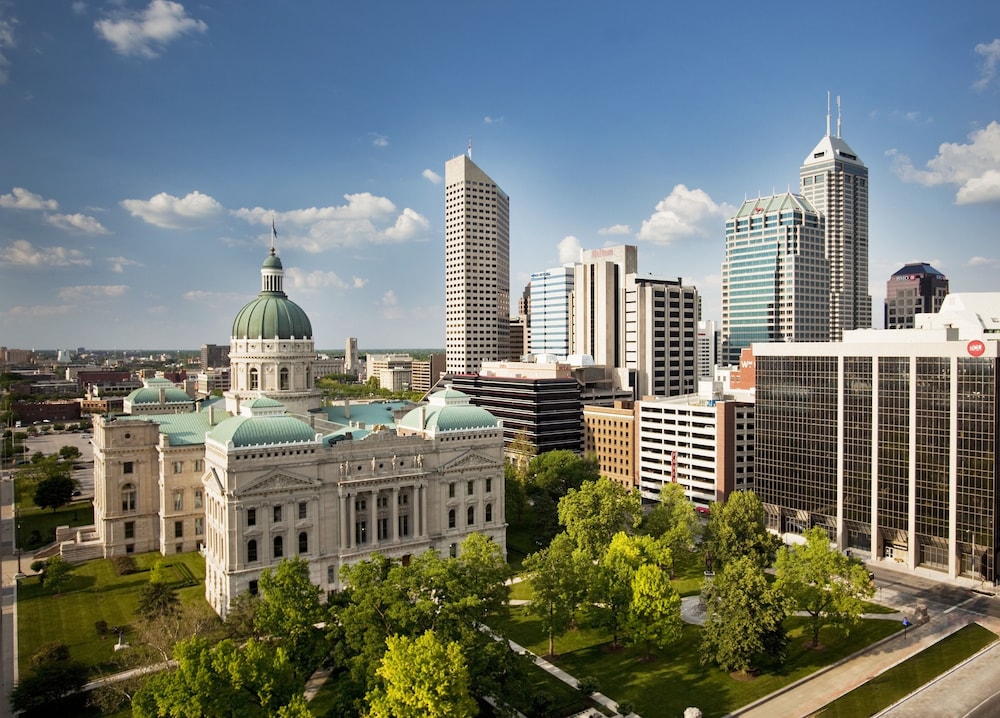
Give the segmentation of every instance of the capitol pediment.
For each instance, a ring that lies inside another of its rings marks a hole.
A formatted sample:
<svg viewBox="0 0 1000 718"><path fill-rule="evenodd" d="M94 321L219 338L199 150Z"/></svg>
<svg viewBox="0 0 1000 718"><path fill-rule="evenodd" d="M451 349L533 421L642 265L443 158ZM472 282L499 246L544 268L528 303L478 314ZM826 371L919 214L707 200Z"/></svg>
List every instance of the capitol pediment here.
<svg viewBox="0 0 1000 718"><path fill-rule="evenodd" d="M277 492L281 493L304 489L314 489L320 486L320 481L297 476L281 471L276 471L253 481L233 492L236 497L243 498L255 495L263 495Z"/></svg>
<svg viewBox="0 0 1000 718"><path fill-rule="evenodd" d="M481 469L494 468L502 463L489 457L475 452L471 451L445 464L441 465L440 471L445 472L455 472L472 471Z"/></svg>

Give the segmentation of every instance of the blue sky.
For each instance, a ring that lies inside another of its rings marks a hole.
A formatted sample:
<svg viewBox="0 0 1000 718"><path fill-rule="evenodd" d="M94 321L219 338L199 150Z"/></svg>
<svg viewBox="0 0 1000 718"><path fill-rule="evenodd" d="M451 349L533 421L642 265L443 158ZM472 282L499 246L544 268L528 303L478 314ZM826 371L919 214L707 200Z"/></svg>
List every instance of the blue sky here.
<svg viewBox="0 0 1000 718"><path fill-rule="evenodd" d="M798 189L798 167L826 131L827 91L842 97L842 135L870 170L870 281L878 327L887 277L907 261L928 261L949 277L953 291L994 291L1000 260L1000 3L878 2L805 3L523 2L299 2L123 0L116 2L0 0L0 344L20 348L196 348L204 343L227 343L233 316L256 294L274 215L289 296L311 316L317 347L342 349L346 336L358 336L360 347L444 347L443 164L473 141L473 158L511 197L511 292L518 297L532 272L559 265L575 248L637 243L640 272L684 279L700 288L706 318L719 319L725 217L746 197Z"/></svg>

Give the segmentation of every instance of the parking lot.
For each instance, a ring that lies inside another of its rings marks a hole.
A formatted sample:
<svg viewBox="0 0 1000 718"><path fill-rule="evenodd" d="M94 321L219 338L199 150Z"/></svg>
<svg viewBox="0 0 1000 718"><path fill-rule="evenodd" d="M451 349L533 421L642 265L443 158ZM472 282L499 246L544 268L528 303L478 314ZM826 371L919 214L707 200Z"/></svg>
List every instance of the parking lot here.
<svg viewBox="0 0 1000 718"><path fill-rule="evenodd" d="M74 463L72 478L78 482L78 486L83 498L92 498L94 487L93 447L91 443L90 432L48 432L35 436L29 436L25 444L28 449L27 458L39 451L46 455L56 454L64 446L76 446L82 454Z"/></svg>

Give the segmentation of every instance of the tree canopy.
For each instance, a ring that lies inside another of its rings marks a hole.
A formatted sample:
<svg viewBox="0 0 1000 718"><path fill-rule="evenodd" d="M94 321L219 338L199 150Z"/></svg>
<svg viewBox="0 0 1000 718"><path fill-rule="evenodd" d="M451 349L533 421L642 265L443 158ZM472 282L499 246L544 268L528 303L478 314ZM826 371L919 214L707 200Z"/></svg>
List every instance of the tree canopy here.
<svg viewBox="0 0 1000 718"><path fill-rule="evenodd" d="M773 563L775 554L780 541L776 536L768 532L765 527L765 515L763 505L758 497L751 491L737 491L730 494L726 502L722 503L716 502L712 504L708 526L708 542L711 558L723 564L740 556L750 556L762 567L768 567Z"/></svg>
<svg viewBox="0 0 1000 718"><path fill-rule="evenodd" d="M785 636L783 622L787 615L787 602L780 590L769 583L764 572L753 557L741 556L729 561L702 592L706 605L706 620L702 631L701 656L703 663L714 663L724 670L747 672L766 654L780 664L784 660Z"/></svg>
<svg viewBox="0 0 1000 718"><path fill-rule="evenodd" d="M570 488L558 505L558 520L579 549L592 560L597 560L607 549L615 535L620 532L631 533L640 520L641 504L638 494L627 490L621 485L606 478L600 478L595 481L585 481L578 489Z"/></svg>
<svg viewBox="0 0 1000 718"><path fill-rule="evenodd" d="M700 524L694 506L684 493L684 489L680 484L668 483L661 488L659 502L647 513L643 516L639 529L641 533L647 534L659 540L671 549L675 560L683 553L692 549L700 532Z"/></svg>
<svg viewBox="0 0 1000 718"><path fill-rule="evenodd" d="M652 647L663 648L678 640L682 634L681 600L679 594L670 581L669 575L659 566L646 562L638 567L632 580L632 596L629 608L627 628L631 639L636 642L643 641L646 646L645 660L650 660Z"/></svg>
<svg viewBox="0 0 1000 718"><path fill-rule="evenodd" d="M870 598L874 592L868 573L861 562L842 553L831 545L825 530L817 526L805 531L806 544L782 548L778 555L776 570L776 584L791 600L795 610L806 612L810 618L813 646L818 646L820 629L825 625L835 625L848 631L860 618L864 610L864 600Z"/></svg>
<svg viewBox="0 0 1000 718"><path fill-rule="evenodd" d="M29 669L21 674L18 682L13 688L10 695L11 708L16 712L44 708L48 710L56 709L63 700L81 690L87 681L87 668L83 663L71 659L69 648L64 644L44 644L32 657Z"/></svg>
<svg viewBox="0 0 1000 718"><path fill-rule="evenodd" d="M315 626L326 618L321 602L321 588L310 581L308 561L300 558L282 560L273 571L268 567L262 571L259 580L260 599L254 618L254 624L259 636L266 636L285 648L294 666L307 674L311 673L320 659L324 650L322 643L322 632Z"/></svg>
<svg viewBox="0 0 1000 718"><path fill-rule="evenodd" d="M433 631L427 631L415 639L404 636L391 636L386 640L387 648L376 671L379 681L368 693L369 715L373 718L464 718L476 715L478 707L469 692L470 680L461 645L453 641L440 641Z"/></svg>
<svg viewBox="0 0 1000 718"><path fill-rule="evenodd" d="M527 480L530 491L546 493L556 501L573 488L579 488L585 481L595 481L600 477L598 463L595 457L581 457L569 450L554 450L537 455L530 460L527 471Z"/></svg>
<svg viewBox="0 0 1000 718"><path fill-rule="evenodd" d="M296 672L283 648L252 640L240 647L227 638L213 647L203 638L195 637L176 644L174 655L178 665L176 669L155 674L137 693L131 709L135 718L156 718L160 716L224 716L258 718L275 715L296 706L305 682L296 676Z"/></svg>
<svg viewBox="0 0 1000 718"><path fill-rule="evenodd" d="M572 626L577 611L584 601L587 593L587 580L593 566L587 557L577 550L573 541L566 533L559 533L547 547L527 556L523 563L524 570L529 573L533 591L532 601L528 605L528 610L539 618L549 641L549 655L554 654L554 638L564 633Z"/></svg>
<svg viewBox="0 0 1000 718"><path fill-rule="evenodd" d="M341 577L348 588L332 597L328 629L336 664L348 670L341 682L342 692L355 711L363 709L365 696L379 681L377 672L387 648L386 640L393 636L419 636L430 630L444 643L457 642L465 654L472 687L481 695L504 696L516 690L511 684L522 679L517 658L506 645L495 641L479 629L479 624L507 611L506 601L509 591L505 583L509 573L498 546L482 535L473 534L464 541L457 557L442 558L436 551L430 550L412 558L407 565L375 553L366 560L342 567Z"/></svg>

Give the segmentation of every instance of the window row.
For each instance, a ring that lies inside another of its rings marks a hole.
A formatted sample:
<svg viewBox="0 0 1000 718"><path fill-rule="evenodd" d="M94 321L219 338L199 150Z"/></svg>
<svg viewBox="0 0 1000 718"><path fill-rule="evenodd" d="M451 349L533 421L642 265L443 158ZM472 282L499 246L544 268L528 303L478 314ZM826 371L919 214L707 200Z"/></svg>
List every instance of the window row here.
<svg viewBox="0 0 1000 718"><path fill-rule="evenodd" d="M260 554L257 539L251 539L246 543L247 553L247 562L252 563L260 560ZM272 541L272 547L271 558L276 559L284 558L284 536L275 536ZM306 554L309 550L309 540L307 531L298 533L298 554Z"/></svg>

